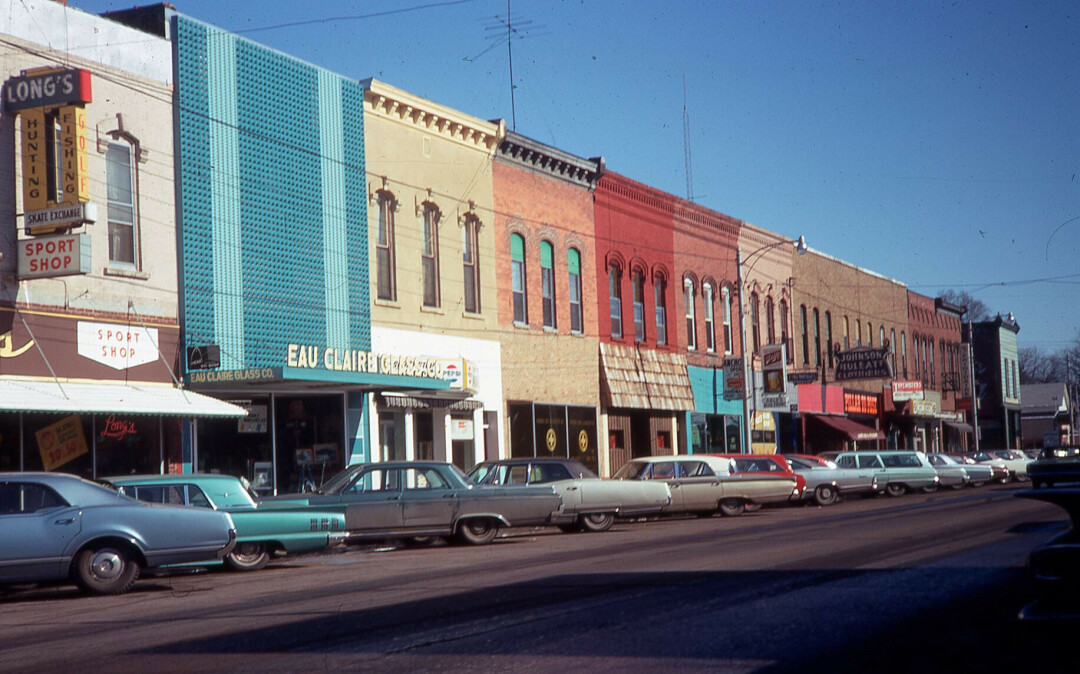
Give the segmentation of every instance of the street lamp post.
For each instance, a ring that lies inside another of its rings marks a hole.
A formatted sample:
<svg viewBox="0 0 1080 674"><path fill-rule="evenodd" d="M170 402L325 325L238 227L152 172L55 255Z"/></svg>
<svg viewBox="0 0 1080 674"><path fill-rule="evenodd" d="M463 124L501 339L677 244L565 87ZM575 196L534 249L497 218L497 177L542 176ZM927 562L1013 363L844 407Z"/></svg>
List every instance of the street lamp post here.
<svg viewBox="0 0 1080 674"><path fill-rule="evenodd" d="M744 261L741 251L741 247L737 246L736 251L736 259L737 285L739 293L739 313L740 333L743 355L743 412L744 445L743 453L750 453L752 445L752 436L750 406L750 402L754 400L756 395L753 369L751 365L753 354L747 347L745 320L747 311L744 302L746 295L742 268ZM805 254L807 248L804 237L800 235L796 241L784 240L765 245L749 253L744 259L748 260L770 249L789 244L794 246L799 255ZM752 271L754 265L760 258L751 263L748 272Z"/></svg>

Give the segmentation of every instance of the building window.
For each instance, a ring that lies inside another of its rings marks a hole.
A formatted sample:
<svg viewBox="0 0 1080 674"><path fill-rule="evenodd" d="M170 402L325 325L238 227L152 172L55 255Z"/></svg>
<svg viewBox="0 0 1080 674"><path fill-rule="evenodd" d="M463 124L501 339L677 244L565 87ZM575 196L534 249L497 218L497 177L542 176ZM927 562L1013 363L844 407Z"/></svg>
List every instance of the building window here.
<svg viewBox="0 0 1080 674"><path fill-rule="evenodd" d="M922 377L920 367L920 344L918 335L913 335L914 378L921 381Z"/></svg>
<svg viewBox="0 0 1080 674"><path fill-rule="evenodd" d="M478 258L478 241L480 225L479 219L469 214L465 219L463 230L463 262L464 284L464 299L465 311L469 313L479 313L481 309Z"/></svg>
<svg viewBox="0 0 1080 674"><path fill-rule="evenodd" d="M713 292L712 285L707 283L703 285L703 299L704 323L707 352L715 352L716 348L715 342L714 321Z"/></svg>
<svg viewBox="0 0 1080 674"><path fill-rule="evenodd" d="M609 304L611 328L611 335L614 339L623 337L622 322L621 278L621 270L618 266L613 264L609 269Z"/></svg>
<svg viewBox="0 0 1080 674"><path fill-rule="evenodd" d="M528 324L527 308L525 248L524 238L516 233L511 235L512 296L513 306L513 320L515 324Z"/></svg>
<svg viewBox="0 0 1080 674"><path fill-rule="evenodd" d="M583 333L583 315L580 252L572 247L568 252L568 288L570 309L571 333Z"/></svg>
<svg viewBox="0 0 1080 674"><path fill-rule="evenodd" d="M774 318L774 304L772 296L767 296L765 302L765 312L766 328L767 344L772 345L776 343L775 325Z"/></svg>
<svg viewBox="0 0 1080 674"><path fill-rule="evenodd" d="M690 350L696 350L696 319L695 314L694 283L689 279L684 280L684 291L685 313L687 332L687 348Z"/></svg>
<svg viewBox="0 0 1080 674"><path fill-rule="evenodd" d="M929 371L929 378L931 387L936 386L935 357L935 349L934 342L932 339L927 341L927 355Z"/></svg>
<svg viewBox="0 0 1080 674"><path fill-rule="evenodd" d="M820 318L819 309L815 307L813 310L813 322L815 351L815 366L821 366L821 343Z"/></svg>
<svg viewBox="0 0 1080 674"><path fill-rule="evenodd" d="M908 375L907 350L906 339L906 332L902 331L901 334L901 354L902 372L904 379L907 379Z"/></svg>
<svg viewBox="0 0 1080 674"><path fill-rule="evenodd" d="M844 316L843 321L843 341L844 349L846 350L850 348L849 323L849 318L846 316Z"/></svg>
<svg viewBox="0 0 1080 674"><path fill-rule="evenodd" d="M109 259L110 264L135 267L137 244L134 163L133 145L121 142L109 142L106 154L106 163Z"/></svg>
<svg viewBox="0 0 1080 674"><path fill-rule="evenodd" d="M633 270L632 275L633 312L635 335L635 342L642 342L646 341L645 318L644 287L644 273L640 270Z"/></svg>
<svg viewBox="0 0 1080 674"><path fill-rule="evenodd" d="M781 343L784 344L787 352L787 362L792 363L794 362L793 344L789 344L789 336L788 327L789 323L788 316L788 306L786 300L780 300L780 323Z"/></svg>
<svg viewBox="0 0 1080 674"><path fill-rule="evenodd" d="M553 245L548 241L540 241L540 259L543 326L552 329L556 328L555 278L553 265L554 251Z"/></svg>
<svg viewBox="0 0 1080 674"><path fill-rule="evenodd" d="M886 347L885 340L885 331L883 326L879 326L879 347Z"/></svg>
<svg viewBox="0 0 1080 674"><path fill-rule="evenodd" d="M825 347L827 355L827 366L830 370L834 367L833 342L833 337L831 315L831 311L825 311L825 319L826 341Z"/></svg>
<svg viewBox="0 0 1080 674"><path fill-rule="evenodd" d="M423 302L424 306L433 307L440 307L438 228L441 215L439 210L434 204L424 203L423 210L422 270Z"/></svg>
<svg viewBox="0 0 1080 674"><path fill-rule="evenodd" d="M656 325L656 339L657 345L666 345L667 341L666 336L666 280L664 276L658 274L654 279L654 301Z"/></svg>
<svg viewBox="0 0 1080 674"><path fill-rule="evenodd" d="M861 322L858 318L856 321L856 346L861 346L863 341L862 338L862 326Z"/></svg>
<svg viewBox="0 0 1080 674"><path fill-rule="evenodd" d="M759 353L761 344L760 339L760 304L759 297L756 292L752 292L750 297L751 329L751 336L753 353Z"/></svg>
<svg viewBox="0 0 1080 674"><path fill-rule="evenodd" d="M867 335L867 342L868 346L873 346L873 333L872 324L868 321L866 325Z"/></svg>
<svg viewBox="0 0 1080 674"><path fill-rule="evenodd" d="M390 192L379 191L377 198L378 216L376 248L377 299L392 301L396 300L396 270L395 247L394 216L397 209L397 202Z"/></svg>
<svg viewBox="0 0 1080 674"><path fill-rule="evenodd" d="M807 309L805 305L800 305L801 336L802 356L802 365L809 365L809 346L808 323Z"/></svg>

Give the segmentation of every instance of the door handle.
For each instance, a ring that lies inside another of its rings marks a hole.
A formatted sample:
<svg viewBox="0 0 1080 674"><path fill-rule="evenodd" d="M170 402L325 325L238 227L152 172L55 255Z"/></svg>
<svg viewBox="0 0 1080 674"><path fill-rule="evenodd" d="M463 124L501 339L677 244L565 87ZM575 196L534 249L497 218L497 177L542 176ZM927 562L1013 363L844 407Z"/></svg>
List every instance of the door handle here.
<svg viewBox="0 0 1080 674"><path fill-rule="evenodd" d="M445 494L441 497L447 499L451 499L455 497L455 495L451 493L449 494Z"/></svg>
<svg viewBox="0 0 1080 674"><path fill-rule="evenodd" d="M69 518L65 519L58 519L53 523L60 525L66 525L71 524L75 522L75 518Z"/></svg>

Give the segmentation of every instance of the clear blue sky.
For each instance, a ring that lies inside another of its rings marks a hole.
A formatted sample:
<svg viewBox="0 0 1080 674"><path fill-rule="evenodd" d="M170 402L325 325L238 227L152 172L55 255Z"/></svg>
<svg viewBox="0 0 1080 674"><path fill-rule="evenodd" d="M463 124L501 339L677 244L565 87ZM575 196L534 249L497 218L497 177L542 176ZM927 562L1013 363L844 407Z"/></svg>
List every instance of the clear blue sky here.
<svg viewBox="0 0 1080 674"><path fill-rule="evenodd" d="M581 156L605 156L609 168L679 196L687 196L683 130L684 78L689 115L694 199L703 205L789 236L804 235L811 247L908 284L928 296L949 288L968 291L999 313L1013 312L1021 325L1020 344L1055 351L1080 336L1080 8L1076 1L855 2L512 0L515 107L511 107L505 0L392 0L381 2L171 0L178 11L351 78L373 77L484 119L516 117L516 131ZM72 5L93 13L135 4L114 0L69 0Z"/></svg>

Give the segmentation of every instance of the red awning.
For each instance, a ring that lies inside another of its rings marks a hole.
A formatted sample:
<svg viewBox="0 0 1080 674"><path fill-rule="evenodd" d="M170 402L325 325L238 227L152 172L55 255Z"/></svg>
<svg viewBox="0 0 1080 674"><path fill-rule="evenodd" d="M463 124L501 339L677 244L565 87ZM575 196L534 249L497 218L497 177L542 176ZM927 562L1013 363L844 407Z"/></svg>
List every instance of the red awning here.
<svg viewBox="0 0 1080 674"><path fill-rule="evenodd" d="M846 435L852 440L859 441L884 440L885 436L882 432L874 428L853 421L845 417L833 416L813 415L813 418Z"/></svg>

